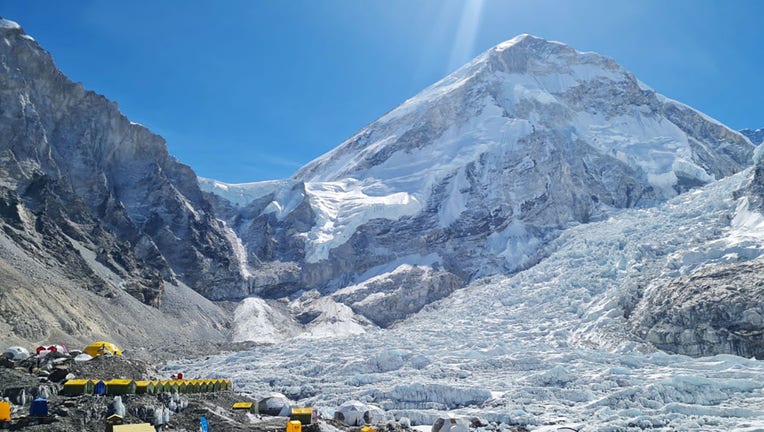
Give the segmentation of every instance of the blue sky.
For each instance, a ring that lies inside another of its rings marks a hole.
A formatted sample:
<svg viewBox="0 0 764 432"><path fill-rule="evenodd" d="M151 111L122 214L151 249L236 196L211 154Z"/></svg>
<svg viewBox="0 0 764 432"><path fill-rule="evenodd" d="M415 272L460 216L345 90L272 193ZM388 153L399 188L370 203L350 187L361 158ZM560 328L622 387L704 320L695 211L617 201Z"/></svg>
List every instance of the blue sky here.
<svg viewBox="0 0 764 432"><path fill-rule="evenodd" d="M583 51L595 51L613 58L657 91L694 107L736 129L764 127L764 80L764 26L759 22L764 13L763 1L650 0L630 1L516 0L429 0L157 1L0 1L0 16L15 20L49 52L66 75L114 101L129 118L166 137L171 154L203 176L235 183L288 177L300 166L337 146L350 135L486 49L523 32L563 42Z"/></svg>

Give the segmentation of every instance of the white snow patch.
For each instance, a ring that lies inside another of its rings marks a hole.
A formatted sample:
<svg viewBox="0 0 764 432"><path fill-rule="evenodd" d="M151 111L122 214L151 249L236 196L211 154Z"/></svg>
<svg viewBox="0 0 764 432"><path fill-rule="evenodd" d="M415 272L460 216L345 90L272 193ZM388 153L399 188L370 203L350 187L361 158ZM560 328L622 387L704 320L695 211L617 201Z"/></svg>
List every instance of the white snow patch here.
<svg viewBox="0 0 764 432"><path fill-rule="evenodd" d="M276 343L290 338L299 333L299 327L289 315L283 311L274 308L264 299L252 297L241 301L234 311L234 327L232 336L233 342L252 341L264 343Z"/></svg>
<svg viewBox="0 0 764 432"><path fill-rule="evenodd" d="M348 306L336 302L329 298L321 298L310 305L310 309L314 311L319 311L320 315L308 325L304 332L297 336L297 338L306 339L338 338L366 333L368 322L354 313Z"/></svg>
<svg viewBox="0 0 764 432"><path fill-rule="evenodd" d="M279 180L247 183L233 184L222 182L217 180L199 177L199 185L202 190L223 197L237 207L243 207L256 200L270 194L278 195L290 190L298 183L293 180Z"/></svg>
<svg viewBox="0 0 764 432"><path fill-rule="evenodd" d="M633 168L641 170L647 174L648 182L667 199L677 194L673 187L677 184L677 174L696 179L705 184L715 179L701 167L692 161L692 151L687 135L673 123L646 113L639 113L636 123L632 115L607 118L585 112L578 112L575 117L574 126L577 134L596 147L604 154L613 156Z"/></svg>
<svg viewBox="0 0 764 432"><path fill-rule="evenodd" d="M306 261L314 263L327 258L330 250L346 242L359 226L373 219L384 219L395 220L405 216L413 215L421 211L422 205L416 197L405 192L387 192L387 188L376 182L362 182L352 179L335 182L313 182L305 184L308 199L316 214L316 224L307 235L308 243Z"/></svg>
<svg viewBox="0 0 764 432"><path fill-rule="evenodd" d="M734 217L731 223L731 229L728 237L731 241L738 242L745 240L754 239L761 244L764 244L764 215L757 211L751 210L747 196L740 199Z"/></svg>
<svg viewBox="0 0 764 432"><path fill-rule="evenodd" d="M238 235L229 227L225 221L218 219L218 221L223 225L223 233L231 246L232 246L233 251L239 265L239 271L243 278L247 278L251 276L251 272L249 271L248 256L247 251Z"/></svg>
<svg viewBox="0 0 764 432"><path fill-rule="evenodd" d="M456 221L459 217L467 208L467 200L469 197L465 173L465 169L459 169L454 177L449 181L447 194L445 199L441 205L438 212L438 218L439 226L444 228Z"/></svg>
<svg viewBox="0 0 764 432"><path fill-rule="evenodd" d="M529 233L522 222L514 221L500 232L495 232L488 236L486 246L490 254L503 258L506 264L507 268L512 269L522 268L529 264L531 259L536 256L539 249L542 245L541 240Z"/></svg>
<svg viewBox="0 0 764 432"><path fill-rule="evenodd" d="M22 28L21 27L18 23L8 19L0 18L0 29L14 29L19 30Z"/></svg>

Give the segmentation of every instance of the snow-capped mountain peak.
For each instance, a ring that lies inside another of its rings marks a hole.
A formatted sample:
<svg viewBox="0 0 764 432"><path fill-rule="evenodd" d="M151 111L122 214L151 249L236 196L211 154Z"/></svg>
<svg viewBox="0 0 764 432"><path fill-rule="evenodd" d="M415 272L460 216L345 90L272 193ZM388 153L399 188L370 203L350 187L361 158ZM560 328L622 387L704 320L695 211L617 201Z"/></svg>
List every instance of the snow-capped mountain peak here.
<svg viewBox="0 0 764 432"><path fill-rule="evenodd" d="M350 285L364 286L364 293L379 300L370 308L355 298L344 299L373 322L393 323L396 319L375 313L395 296L402 282L416 299L405 315L480 276L512 272L529 267L545 257L548 242L569 226L602 218L612 209L653 205L689 190L737 172L751 163L753 145L741 135L689 107L659 95L610 58L530 35L521 35L488 50L364 128L330 152L308 164L287 181L263 184L202 186L206 191L227 196L236 191L236 200L217 213L228 215L227 224L241 237L253 267L256 294L283 297L310 288L328 295ZM381 277L398 268L408 269L394 277Z"/></svg>
<svg viewBox="0 0 764 432"><path fill-rule="evenodd" d="M703 184L731 173L729 160L723 170L703 164L693 148L696 140L669 116L700 116L696 112L662 97L637 81L635 77L612 60L594 53L583 53L559 42L551 42L529 35L520 35L489 50L455 72L404 103L354 136L334 150L310 163L295 175L296 179L307 181L331 181L346 177L383 179L392 189L418 194L425 200L430 189L459 168L477 160L483 155L520 151L533 136L555 143L556 148L570 147L576 142L583 141L604 156L612 157L647 177L647 186L652 187L651 198L668 198L687 188L680 183ZM740 142L740 137L730 130L721 131L717 145L723 147L724 142ZM718 129L727 129L720 125L713 125Z"/></svg>

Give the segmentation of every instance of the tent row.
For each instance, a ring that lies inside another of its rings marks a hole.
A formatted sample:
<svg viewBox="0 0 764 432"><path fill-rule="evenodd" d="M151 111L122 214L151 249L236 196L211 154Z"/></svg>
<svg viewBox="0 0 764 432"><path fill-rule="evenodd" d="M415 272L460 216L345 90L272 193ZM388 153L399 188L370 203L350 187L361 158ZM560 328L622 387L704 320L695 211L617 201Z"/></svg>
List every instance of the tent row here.
<svg viewBox="0 0 764 432"><path fill-rule="evenodd" d="M63 386L61 393L67 395L88 395L92 394L103 395L146 394L169 393L202 393L232 390L232 383L230 379L182 380L168 380L154 381L115 379L105 381L101 380L97 381L86 379L67 380Z"/></svg>

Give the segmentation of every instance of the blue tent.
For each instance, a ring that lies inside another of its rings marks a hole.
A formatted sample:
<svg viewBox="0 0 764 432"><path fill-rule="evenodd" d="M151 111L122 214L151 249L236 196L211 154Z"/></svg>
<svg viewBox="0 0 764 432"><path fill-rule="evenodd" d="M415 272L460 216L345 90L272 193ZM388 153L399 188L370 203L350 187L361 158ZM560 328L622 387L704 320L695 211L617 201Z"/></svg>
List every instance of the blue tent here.
<svg viewBox="0 0 764 432"><path fill-rule="evenodd" d="M200 431L203 432L209 432L208 420L207 419L205 416L201 416L200 419Z"/></svg>
<svg viewBox="0 0 764 432"><path fill-rule="evenodd" d="M97 382L94 386L94 394L97 395L105 395L106 393L106 386L105 382L102 380Z"/></svg>
<svg viewBox="0 0 764 432"><path fill-rule="evenodd" d="M48 401L43 398L37 398L32 401L30 408L30 416L48 416Z"/></svg>

